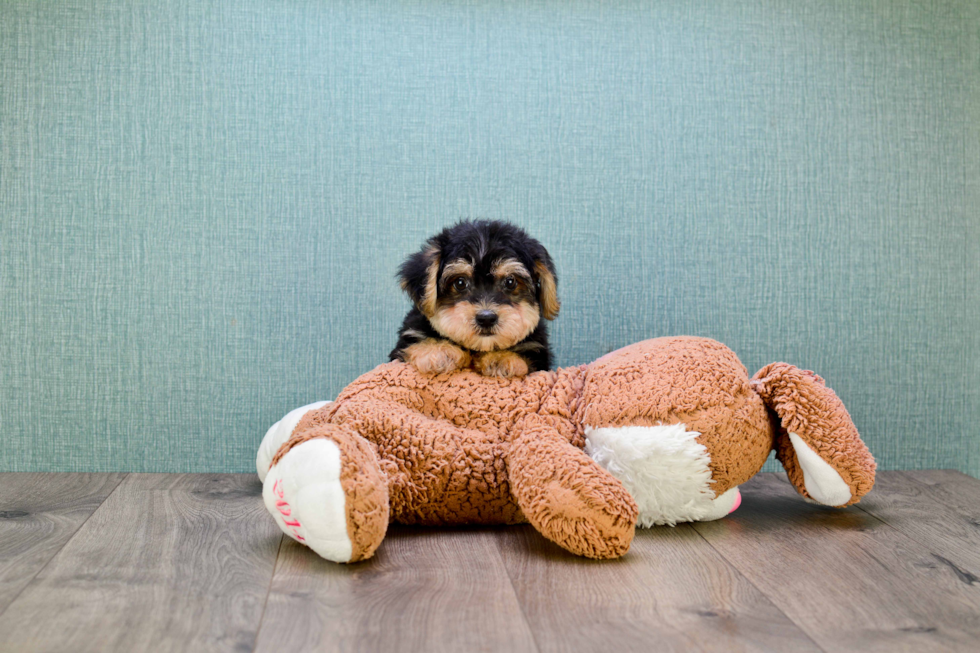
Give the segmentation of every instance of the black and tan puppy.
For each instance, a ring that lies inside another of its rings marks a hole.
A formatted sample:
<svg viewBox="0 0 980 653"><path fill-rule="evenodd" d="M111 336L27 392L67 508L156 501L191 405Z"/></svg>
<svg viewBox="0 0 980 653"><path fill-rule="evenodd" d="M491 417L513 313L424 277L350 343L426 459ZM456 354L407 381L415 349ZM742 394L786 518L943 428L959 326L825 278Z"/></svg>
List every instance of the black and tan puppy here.
<svg viewBox="0 0 980 653"><path fill-rule="evenodd" d="M498 221L463 221L430 238L419 252L409 257L401 266L398 275L402 286L415 305L405 318L390 358L408 362L424 373L438 373L472 366L486 376L513 377L552 367L545 320L553 320L558 314L557 279L551 256L539 242L514 225Z"/></svg>

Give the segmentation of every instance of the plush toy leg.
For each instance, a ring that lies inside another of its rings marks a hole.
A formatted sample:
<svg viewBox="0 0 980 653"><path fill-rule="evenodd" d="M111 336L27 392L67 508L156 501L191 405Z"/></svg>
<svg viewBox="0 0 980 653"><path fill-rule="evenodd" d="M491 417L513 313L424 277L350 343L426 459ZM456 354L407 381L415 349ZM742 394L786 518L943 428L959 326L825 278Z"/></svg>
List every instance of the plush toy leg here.
<svg viewBox="0 0 980 653"><path fill-rule="evenodd" d="M497 435L455 425L451 420L430 417L395 400L379 400L370 392L361 396L347 396L331 420L348 425L377 446L383 471L387 474L392 521L404 524L440 525L461 524L511 524L525 521L512 495L504 455L504 444Z"/></svg>
<svg viewBox="0 0 980 653"><path fill-rule="evenodd" d="M776 454L791 481L801 495L818 503L841 507L858 502L873 486L876 464L860 437L843 403L819 376L785 363L773 363L763 368L753 378L751 385L781 421L776 438Z"/></svg>
<svg viewBox="0 0 980 653"><path fill-rule="evenodd" d="M588 557L602 559L619 557L627 552L634 535L638 512L635 502L620 482L581 450L571 444L538 415L529 415L512 444L507 463L512 492L528 521L543 535L571 552Z"/></svg>
<svg viewBox="0 0 980 653"><path fill-rule="evenodd" d="M308 546L324 558L337 562L356 562L370 557L383 540L389 520L388 487L374 451L368 442L346 428L332 424L316 424L306 415L300 422L293 436L280 447L264 480L263 497L267 508L285 534Z"/></svg>

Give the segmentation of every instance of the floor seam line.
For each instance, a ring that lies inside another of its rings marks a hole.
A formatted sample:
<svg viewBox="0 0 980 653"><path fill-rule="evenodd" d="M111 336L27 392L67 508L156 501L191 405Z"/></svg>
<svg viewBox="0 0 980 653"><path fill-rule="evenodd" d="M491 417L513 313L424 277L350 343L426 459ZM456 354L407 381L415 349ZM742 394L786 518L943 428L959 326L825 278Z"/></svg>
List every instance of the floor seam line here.
<svg viewBox="0 0 980 653"><path fill-rule="evenodd" d="M280 533L280 537L275 558L273 562L272 570L261 612L256 630L255 637L252 648L253 652L256 649L261 629L264 623L264 618L266 613L271 591L275 578L278 567L278 562L285 536L284 534Z"/></svg>
<svg viewBox="0 0 980 653"><path fill-rule="evenodd" d="M522 618L529 632L536 651L540 652L542 649L536 634L529 621L515 584L509 568L506 563L501 548L501 542L499 538L495 538L495 547L498 557L510 583L513 595L520 611Z"/></svg>

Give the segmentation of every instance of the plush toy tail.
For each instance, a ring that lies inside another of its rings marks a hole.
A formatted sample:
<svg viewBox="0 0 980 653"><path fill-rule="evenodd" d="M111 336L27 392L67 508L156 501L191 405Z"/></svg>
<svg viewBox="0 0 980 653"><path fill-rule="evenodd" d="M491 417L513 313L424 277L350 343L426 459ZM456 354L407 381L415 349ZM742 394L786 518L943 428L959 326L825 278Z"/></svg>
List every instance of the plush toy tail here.
<svg viewBox="0 0 980 653"><path fill-rule="evenodd" d="M764 367L751 380L750 385L760 395L768 409L778 417L778 428L776 436L776 455L799 493L806 498L825 505L842 507L855 503L873 487L876 463L860 437L843 403L818 375L786 363L777 362Z"/></svg>

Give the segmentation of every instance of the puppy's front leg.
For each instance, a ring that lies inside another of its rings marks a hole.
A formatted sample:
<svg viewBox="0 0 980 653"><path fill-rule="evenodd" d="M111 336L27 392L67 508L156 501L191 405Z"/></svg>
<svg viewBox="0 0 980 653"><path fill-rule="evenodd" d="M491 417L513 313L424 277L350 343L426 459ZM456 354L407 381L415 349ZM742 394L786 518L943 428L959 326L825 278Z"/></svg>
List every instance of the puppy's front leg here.
<svg viewBox="0 0 980 653"><path fill-rule="evenodd" d="M448 341L428 338L403 349L403 359L421 372L427 374L438 374L468 367L471 359L468 352Z"/></svg>
<svg viewBox="0 0 980 653"><path fill-rule="evenodd" d="M507 350L486 352L478 355L474 362L475 369L485 376L491 376L508 378L528 375L529 368L525 359L518 354Z"/></svg>

